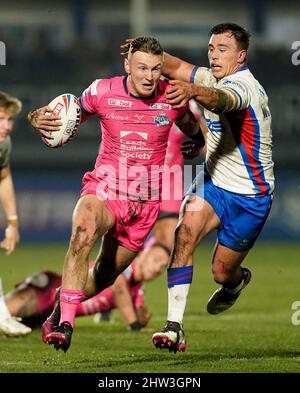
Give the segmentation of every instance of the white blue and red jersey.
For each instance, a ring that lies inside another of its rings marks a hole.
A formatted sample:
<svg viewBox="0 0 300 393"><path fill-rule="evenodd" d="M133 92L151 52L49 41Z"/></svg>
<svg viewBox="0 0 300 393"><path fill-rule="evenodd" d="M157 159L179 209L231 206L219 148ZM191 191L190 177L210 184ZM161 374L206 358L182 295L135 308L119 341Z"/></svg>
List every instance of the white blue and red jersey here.
<svg viewBox="0 0 300 393"><path fill-rule="evenodd" d="M218 114L205 109L204 114L209 131L207 137L207 144L206 167L214 185L234 193L251 196L261 196L271 194L274 188L274 180L272 154L272 141L271 116L268 106L268 98L266 92L246 66L242 66L236 72L217 81L209 69L201 67L195 67L191 77L193 83L224 90L231 96L233 104L226 112Z"/></svg>

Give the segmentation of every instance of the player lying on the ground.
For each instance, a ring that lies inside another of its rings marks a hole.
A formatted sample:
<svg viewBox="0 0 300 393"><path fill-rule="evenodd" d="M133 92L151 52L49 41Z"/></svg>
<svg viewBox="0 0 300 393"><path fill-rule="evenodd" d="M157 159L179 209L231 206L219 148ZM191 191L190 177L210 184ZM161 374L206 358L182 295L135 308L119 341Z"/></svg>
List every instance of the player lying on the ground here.
<svg viewBox="0 0 300 393"><path fill-rule="evenodd" d="M80 304L77 309L76 316L80 316L89 315L97 313L104 313L117 307L121 315L128 325L129 330L138 330L146 325L150 319L151 315L147 307L144 302L143 282L152 280L162 273L167 266L169 255L167 248L158 243L152 242L153 244L141 252L127 269L120 275L112 286L104 290L97 295ZM23 323L33 328L40 327L54 307L56 290L61 284L61 276L53 272L47 271L34 274L26 278L5 296L6 305L11 315L22 318ZM93 268L94 263L91 263L89 268Z"/></svg>

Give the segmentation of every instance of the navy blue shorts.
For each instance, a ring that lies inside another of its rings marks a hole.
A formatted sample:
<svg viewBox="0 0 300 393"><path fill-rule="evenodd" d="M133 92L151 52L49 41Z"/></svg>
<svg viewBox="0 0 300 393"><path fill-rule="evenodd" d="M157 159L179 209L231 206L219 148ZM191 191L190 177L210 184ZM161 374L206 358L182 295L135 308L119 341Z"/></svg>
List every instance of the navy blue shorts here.
<svg viewBox="0 0 300 393"><path fill-rule="evenodd" d="M263 227L271 209L272 199L272 195L260 196L245 196L228 191L214 185L209 175L201 172L195 179L187 194L199 196L210 204L221 221L221 225L218 229L218 239L219 243L235 251L246 251L252 248Z"/></svg>

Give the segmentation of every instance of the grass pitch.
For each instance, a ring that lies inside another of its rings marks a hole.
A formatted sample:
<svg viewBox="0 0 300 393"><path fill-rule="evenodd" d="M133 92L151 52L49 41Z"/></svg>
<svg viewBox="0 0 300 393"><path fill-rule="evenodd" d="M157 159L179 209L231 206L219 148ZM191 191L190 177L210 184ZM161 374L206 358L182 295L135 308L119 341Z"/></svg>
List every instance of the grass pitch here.
<svg viewBox="0 0 300 393"><path fill-rule="evenodd" d="M293 325L291 321L293 311L291 307L294 301L300 300L299 279L299 265L300 245L257 244L248 256L244 264L253 272L252 281L233 308L217 316L206 314L206 303L212 292L218 286L213 282L210 270L212 246L204 245L198 248L195 257L194 277L189 296L184 323L187 340L187 349L185 353L172 353L156 350L151 343L151 334L162 328L166 320L167 302L166 275L146 285L146 300L153 314L147 332L129 332L116 311L114 314L114 323L103 322L96 326L91 316L76 319L76 328L71 347L67 353L58 352L41 342L40 331L35 331L30 336L23 338L12 338L0 337L0 373L149 373L248 373L257 372L298 373L300 369L299 326ZM30 273L46 269L61 271L66 246L30 246L20 245L13 255L7 258L1 252L1 274L6 291L12 288L15 283Z"/></svg>

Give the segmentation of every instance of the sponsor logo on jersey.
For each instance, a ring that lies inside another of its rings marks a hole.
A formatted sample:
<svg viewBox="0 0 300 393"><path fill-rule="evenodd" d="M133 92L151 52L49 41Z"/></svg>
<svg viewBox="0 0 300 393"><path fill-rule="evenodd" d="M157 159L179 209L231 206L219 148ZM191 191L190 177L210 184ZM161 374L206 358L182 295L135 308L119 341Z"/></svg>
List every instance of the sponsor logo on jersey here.
<svg viewBox="0 0 300 393"><path fill-rule="evenodd" d="M171 120L168 116L163 114L164 115L158 115L154 117L153 116L154 122L157 126L165 126L170 124L171 122Z"/></svg>
<svg viewBox="0 0 300 393"><path fill-rule="evenodd" d="M207 126L211 132L222 132L222 125L220 121L214 121L210 119L206 118L205 118Z"/></svg>
<svg viewBox="0 0 300 393"><path fill-rule="evenodd" d="M131 101L119 99L109 98L108 101L108 105L112 106L127 107L132 107L132 103Z"/></svg>
<svg viewBox="0 0 300 393"><path fill-rule="evenodd" d="M164 103L154 103L150 105L150 109L155 110L171 110L172 108L170 104Z"/></svg>
<svg viewBox="0 0 300 393"><path fill-rule="evenodd" d="M129 117L127 116L120 115L116 113L112 112L109 112L105 114L105 119L111 120L122 121L128 121L129 119Z"/></svg>
<svg viewBox="0 0 300 393"><path fill-rule="evenodd" d="M122 138L127 136L131 134L137 134L141 137L146 140L148 139L148 133L144 132L128 131L120 131L120 137Z"/></svg>
<svg viewBox="0 0 300 393"><path fill-rule="evenodd" d="M135 118L140 122L143 120L144 116L144 115L135 114Z"/></svg>
<svg viewBox="0 0 300 393"><path fill-rule="evenodd" d="M222 82L221 81L220 87L225 86L223 85L227 85L231 86L230 85L235 86L231 88L233 89L231 90L235 91L234 88L235 87L239 88L244 92L246 92L245 86L241 83L237 81L233 80L226 80Z"/></svg>

